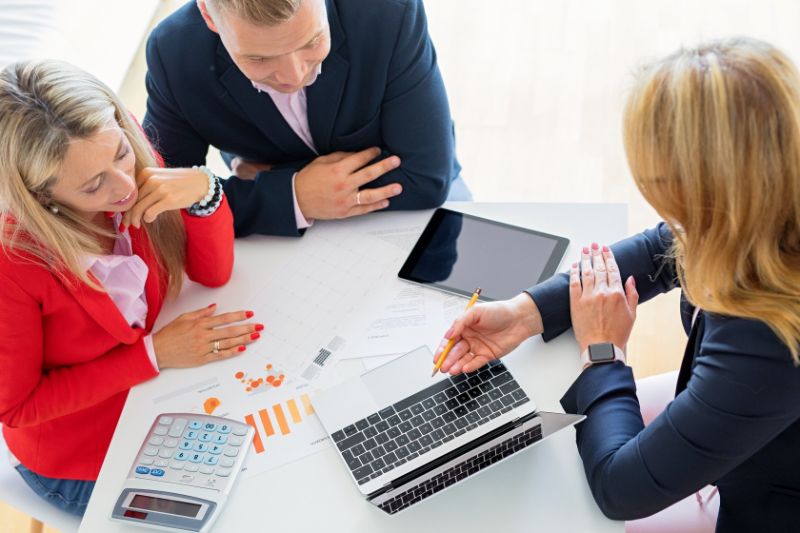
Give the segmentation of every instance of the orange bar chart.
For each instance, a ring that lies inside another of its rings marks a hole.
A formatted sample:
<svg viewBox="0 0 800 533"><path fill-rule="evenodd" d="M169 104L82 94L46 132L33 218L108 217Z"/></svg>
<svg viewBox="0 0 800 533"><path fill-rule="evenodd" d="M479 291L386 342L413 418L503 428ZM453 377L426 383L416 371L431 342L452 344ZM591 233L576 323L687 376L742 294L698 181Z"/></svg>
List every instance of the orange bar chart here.
<svg viewBox="0 0 800 533"><path fill-rule="evenodd" d="M260 409L255 413L246 415L243 420L255 429L256 433L253 442L254 451L257 455L263 453L268 449L271 438L290 435L292 431L292 426L301 424L304 418L315 415L308 394L302 394L299 399L292 398L283 403L277 403Z"/></svg>

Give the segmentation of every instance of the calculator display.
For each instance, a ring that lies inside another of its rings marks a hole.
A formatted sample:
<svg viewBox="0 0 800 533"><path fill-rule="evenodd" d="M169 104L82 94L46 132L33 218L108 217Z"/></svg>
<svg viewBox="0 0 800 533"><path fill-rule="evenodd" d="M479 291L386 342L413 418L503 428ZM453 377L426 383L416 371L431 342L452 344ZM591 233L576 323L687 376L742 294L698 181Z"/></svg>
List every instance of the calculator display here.
<svg viewBox="0 0 800 533"><path fill-rule="evenodd" d="M159 498L137 494L131 501L130 506L135 508L188 517L196 517L202 505Z"/></svg>

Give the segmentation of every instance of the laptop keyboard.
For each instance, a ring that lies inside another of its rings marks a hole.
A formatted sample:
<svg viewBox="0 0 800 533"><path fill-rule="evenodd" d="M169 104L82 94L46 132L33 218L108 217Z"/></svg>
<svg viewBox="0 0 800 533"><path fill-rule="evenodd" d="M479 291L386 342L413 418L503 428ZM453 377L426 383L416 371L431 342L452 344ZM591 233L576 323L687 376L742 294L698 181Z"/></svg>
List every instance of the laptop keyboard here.
<svg viewBox="0 0 800 533"><path fill-rule="evenodd" d="M468 374L462 374L445 379L332 434L333 439L356 480L361 485L489 421L530 400L501 361L493 361L479 370Z"/></svg>
<svg viewBox="0 0 800 533"><path fill-rule="evenodd" d="M382 503L379 507L389 514L393 514L408 507L489 466L541 439L541 425L537 425L470 458L415 486Z"/></svg>

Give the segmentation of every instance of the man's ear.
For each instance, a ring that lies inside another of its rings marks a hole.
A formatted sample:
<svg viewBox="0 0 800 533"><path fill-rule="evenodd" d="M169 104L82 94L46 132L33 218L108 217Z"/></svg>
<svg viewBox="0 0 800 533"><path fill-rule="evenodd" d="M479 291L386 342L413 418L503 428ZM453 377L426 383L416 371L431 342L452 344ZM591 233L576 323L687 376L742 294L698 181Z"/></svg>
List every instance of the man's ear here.
<svg viewBox="0 0 800 533"><path fill-rule="evenodd" d="M212 18L210 14L207 6L205 0L196 0L197 6L208 28L213 32L219 34L217 27Z"/></svg>

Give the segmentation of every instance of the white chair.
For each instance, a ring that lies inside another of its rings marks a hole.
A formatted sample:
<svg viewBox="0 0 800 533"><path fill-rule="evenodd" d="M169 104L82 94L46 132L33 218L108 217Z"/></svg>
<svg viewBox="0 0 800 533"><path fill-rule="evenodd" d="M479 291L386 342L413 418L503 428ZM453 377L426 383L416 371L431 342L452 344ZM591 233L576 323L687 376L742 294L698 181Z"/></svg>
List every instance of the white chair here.
<svg viewBox="0 0 800 533"><path fill-rule="evenodd" d="M80 523L80 519L56 508L39 497L25 482L9 462L6 444L0 432L0 500L31 517L34 522L30 531L41 531L42 524L54 528L63 533L77 533Z"/></svg>

